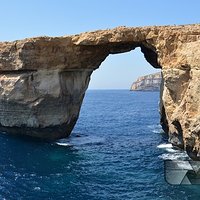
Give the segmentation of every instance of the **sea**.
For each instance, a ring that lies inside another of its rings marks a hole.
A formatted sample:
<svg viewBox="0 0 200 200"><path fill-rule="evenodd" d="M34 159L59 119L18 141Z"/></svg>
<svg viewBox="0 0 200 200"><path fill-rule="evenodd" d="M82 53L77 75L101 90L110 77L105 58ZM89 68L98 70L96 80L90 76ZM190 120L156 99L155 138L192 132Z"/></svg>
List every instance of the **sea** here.
<svg viewBox="0 0 200 200"><path fill-rule="evenodd" d="M133 92L126 90L88 90L85 96L81 110L79 119L70 137L50 143L34 141L29 138L24 138L11 136L4 133L0 134L0 200L27 200L53 199L80 200L181 200L200 200L200 185L171 185L165 181L164 160L169 159L175 159L185 156L185 152L179 151L174 151L168 142L167 135L163 132L159 123L159 92Z"/></svg>

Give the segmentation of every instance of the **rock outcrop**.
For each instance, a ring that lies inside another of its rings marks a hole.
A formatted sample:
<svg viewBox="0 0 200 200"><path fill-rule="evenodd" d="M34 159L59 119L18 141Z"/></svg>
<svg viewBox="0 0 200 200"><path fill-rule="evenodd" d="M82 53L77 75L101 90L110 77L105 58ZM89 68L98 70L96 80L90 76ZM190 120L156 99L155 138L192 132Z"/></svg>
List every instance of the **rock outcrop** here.
<svg viewBox="0 0 200 200"><path fill-rule="evenodd" d="M102 30L84 33L78 35L59 37L42 37L26 39L12 42L0 42L0 108L1 112L0 117L1 130L17 134L24 134L36 137L50 139L56 139L68 136L76 122L84 95L88 85L91 73L98 68L108 55L131 51L137 47L140 47L146 59L153 67L162 69L163 83L162 81L160 110L161 114L161 123L165 131L168 132L170 140L173 144L185 149L193 159L200 159L200 93L200 24L195 25L171 26L159 26L131 28L121 27L109 30Z"/></svg>
<svg viewBox="0 0 200 200"><path fill-rule="evenodd" d="M160 91L161 79L162 79L161 74L162 73L154 73L156 74L151 74L144 76L140 77L134 82L133 83L131 86L130 90L133 91Z"/></svg>

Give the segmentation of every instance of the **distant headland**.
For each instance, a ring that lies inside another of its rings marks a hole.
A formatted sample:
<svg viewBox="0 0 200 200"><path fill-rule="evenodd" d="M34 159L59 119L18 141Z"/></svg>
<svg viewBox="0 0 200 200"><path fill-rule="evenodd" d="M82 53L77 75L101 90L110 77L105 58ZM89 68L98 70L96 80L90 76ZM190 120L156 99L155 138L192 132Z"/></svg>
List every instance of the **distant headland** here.
<svg viewBox="0 0 200 200"><path fill-rule="evenodd" d="M160 91L161 80L162 80L161 74L159 71L158 73L146 75L138 78L135 82L132 83L130 90L133 91Z"/></svg>

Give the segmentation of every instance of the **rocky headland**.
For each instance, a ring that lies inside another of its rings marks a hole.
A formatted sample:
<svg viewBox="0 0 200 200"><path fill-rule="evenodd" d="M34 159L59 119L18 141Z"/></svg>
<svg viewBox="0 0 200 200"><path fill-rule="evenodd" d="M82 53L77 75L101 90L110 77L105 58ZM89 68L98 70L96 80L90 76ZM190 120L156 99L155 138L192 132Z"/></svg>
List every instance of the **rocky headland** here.
<svg viewBox="0 0 200 200"><path fill-rule="evenodd" d="M199 115L200 105L200 25L195 23L194 25L138 27L134 28L126 27L118 27L114 29L101 30L69 36L57 37L43 37L31 38L10 42L0 42L0 130L15 134L21 134L44 139L53 140L68 136L71 132L78 118L80 109L84 95L89 83L90 77L93 71L99 67L109 54L114 54L126 52L133 50L137 47L140 47L146 59L153 67L162 69L162 81L161 87L160 104L161 124L166 133L168 133L170 142L186 150L192 159L200 159L200 119Z"/></svg>
<svg viewBox="0 0 200 200"><path fill-rule="evenodd" d="M132 83L130 90L133 91L160 91L161 82L162 76L161 78L161 73L154 73L156 74L151 74L139 77L137 80Z"/></svg>

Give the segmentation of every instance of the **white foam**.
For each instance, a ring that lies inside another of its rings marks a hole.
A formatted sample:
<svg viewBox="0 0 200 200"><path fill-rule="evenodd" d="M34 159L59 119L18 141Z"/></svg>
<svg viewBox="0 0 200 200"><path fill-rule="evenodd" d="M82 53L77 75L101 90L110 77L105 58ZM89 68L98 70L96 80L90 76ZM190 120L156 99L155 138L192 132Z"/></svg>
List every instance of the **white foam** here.
<svg viewBox="0 0 200 200"><path fill-rule="evenodd" d="M58 142L55 143L60 146L71 147L73 145L69 143Z"/></svg>
<svg viewBox="0 0 200 200"><path fill-rule="evenodd" d="M168 143L163 143L165 144L161 144L157 146L157 148L166 149L172 148L173 147L172 144Z"/></svg>
<svg viewBox="0 0 200 200"><path fill-rule="evenodd" d="M161 133L162 130L159 129L159 130L154 129L152 132L155 133Z"/></svg>
<svg viewBox="0 0 200 200"><path fill-rule="evenodd" d="M165 153L159 156L159 158L163 159L164 160L185 160L186 158L189 159L188 155L184 152L179 152L181 153Z"/></svg>
<svg viewBox="0 0 200 200"><path fill-rule="evenodd" d="M39 187L34 187L34 190L38 191L42 189Z"/></svg>
<svg viewBox="0 0 200 200"><path fill-rule="evenodd" d="M173 148L166 148L166 151L172 153L180 152L180 151Z"/></svg>
<svg viewBox="0 0 200 200"><path fill-rule="evenodd" d="M90 145L98 145L103 144L103 143L105 139L101 137L91 136L74 137L72 136L73 137L58 140L55 144L62 146L68 147L73 146Z"/></svg>

